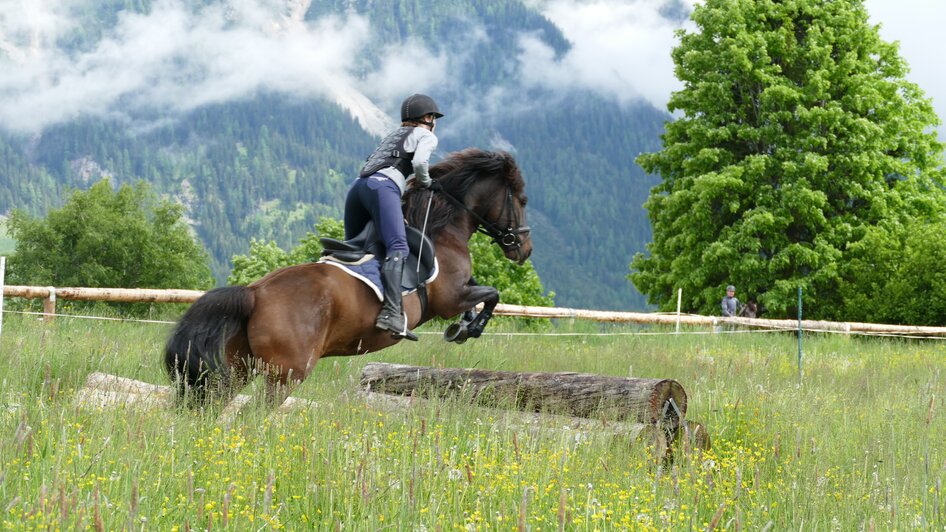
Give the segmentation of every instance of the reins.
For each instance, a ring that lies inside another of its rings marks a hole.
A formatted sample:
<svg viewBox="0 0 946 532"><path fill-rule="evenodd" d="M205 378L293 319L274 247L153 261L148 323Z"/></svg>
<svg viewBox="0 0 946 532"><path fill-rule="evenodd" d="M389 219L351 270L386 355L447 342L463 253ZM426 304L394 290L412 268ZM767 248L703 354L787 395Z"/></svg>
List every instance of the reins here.
<svg viewBox="0 0 946 532"><path fill-rule="evenodd" d="M505 250L516 249L517 255L521 256L521 249L522 243L520 235L531 232L531 228L527 226L518 226L518 217L510 222L505 229L500 229L495 222L491 222L479 215L454 196L444 190L439 190L441 194L472 216L477 222L476 231L486 235ZM506 200L496 222L501 219L507 208L512 212L512 193L510 185L506 183Z"/></svg>

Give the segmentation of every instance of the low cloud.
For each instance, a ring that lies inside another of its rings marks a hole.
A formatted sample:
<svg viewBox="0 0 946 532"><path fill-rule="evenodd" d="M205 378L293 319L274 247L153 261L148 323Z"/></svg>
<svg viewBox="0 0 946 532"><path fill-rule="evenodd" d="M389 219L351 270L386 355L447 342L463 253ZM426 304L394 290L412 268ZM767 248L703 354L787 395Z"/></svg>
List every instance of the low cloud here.
<svg viewBox="0 0 946 532"><path fill-rule="evenodd" d="M379 68L367 76L362 83L363 91L375 101L387 108L398 108L402 100L409 95L444 83L448 80L449 58L443 54L435 54L419 42L410 40L406 43L398 43L383 49Z"/></svg>
<svg viewBox="0 0 946 532"><path fill-rule="evenodd" d="M308 21L303 18L312 0L232 0L200 6L190 0L157 0L146 13L120 12L114 26L105 29L100 39L79 50L58 45L82 30L76 13L89 10L93 0L0 0L0 128L22 133L35 133L50 125L87 115L152 124L170 120L201 106L251 97L259 91L276 91L306 98L323 97L337 102L350 111L367 131L380 135L398 118L391 115L404 95L417 91L450 92L460 97L448 114L457 126L493 115L489 102L500 102L501 111L518 96L499 87L475 100L453 81L472 59L462 53L434 53L415 40L382 49L378 68L372 72L356 71L373 36L367 19L354 13ZM535 36L523 35L518 59L520 79L525 86L589 89L624 102L641 99L662 108L677 84L669 54L674 42L673 31L679 24L660 14L666 0L554 0L537 5L538 9L562 30L573 46L564 57L556 58L550 48ZM486 32L474 27L466 36L471 46L453 48L473 52Z"/></svg>
<svg viewBox="0 0 946 532"><path fill-rule="evenodd" d="M665 108L671 92L683 88L673 73L671 50L678 42L673 32L681 27L689 31L697 31L692 22L680 20L680 12L690 12L700 0L530 0L532 4L561 29L573 47L564 57L556 58L551 48L539 39L527 36L521 40L520 57L524 82L531 86L590 89L623 102L642 99L661 109ZM946 120L946 78L942 74L939 49L928 44L934 41L946 16L946 2L931 2L927 0L902 0L894 3L884 0L865 0L871 23L881 25L880 36L889 41L901 41L901 55L911 67L908 79L917 83L931 99L941 119Z"/></svg>
<svg viewBox="0 0 946 532"><path fill-rule="evenodd" d="M538 5L542 13L560 29L573 46L562 58L556 58L552 49L538 38L524 36L521 40L522 81L527 85L571 89L578 88L592 90L625 103L636 100L643 100L659 108L665 108L671 92L682 87L674 74L670 51L677 43L673 32L682 26L680 21L666 15L668 0L552 0ZM692 8L692 0L681 4L686 9Z"/></svg>
<svg viewBox="0 0 946 532"><path fill-rule="evenodd" d="M341 101L370 131L386 121L383 113L357 91L366 83L404 92L406 86L391 81L400 79L398 59L381 61L385 68L368 76L368 82L358 81L350 69L373 35L365 18L353 14L342 17L330 16L310 23L303 20L310 1L238 0L195 8L192 3L181 0L158 0L146 14L121 13L114 27L107 28L102 38L85 51L68 50L54 44L75 30L71 11L90 2L76 0L19 2L0 0L0 127L19 132L39 132L46 126L84 115L109 116L134 120L137 115L154 119L155 112L171 117L205 105L249 97L262 89L307 97L324 97ZM437 73L439 58L423 52L418 45L410 45L414 56L430 58L421 67Z"/></svg>
<svg viewBox="0 0 946 532"><path fill-rule="evenodd" d="M470 94L456 83L486 33L476 26L460 37L469 43L449 48L454 51L435 53L416 40L383 49L376 71L364 73L363 56L374 37L367 19L354 13L308 21L303 18L312 0L232 0L200 6L191 0L156 0L146 14L120 13L115 24L80 51L59 46L81 31L76 13L93 9L94 0L0 0L0 129L32 134L50 125L89 115L153 124L173 119L200 106L251 97L259 91L275 91L306 98L328 98L348 109L368 131L380 136L395 120L399 99L412 92L452 93L455 101L447 113L453 130L477 126L485 120L531 104L515 87L495 87L485 94ZM561 58L538 36L523 34L518 51L510 50L509 61L519 66L515 75L525 87L590 90L620 102L645 101L663 110L672 91L682 88L674 74L670 52L677 43L674 31L682 26L694 30L679 14L691 9L697 0L527 0L561 30L572 46ZM913 69L908 78L918 83L933 99L942 116L946 116L946 89L935 52L925 41L946 7L919 0L902 0L895 9L878 0L866 1L872 22L883 24L882 37L902 41L902 53Z"/></svg>

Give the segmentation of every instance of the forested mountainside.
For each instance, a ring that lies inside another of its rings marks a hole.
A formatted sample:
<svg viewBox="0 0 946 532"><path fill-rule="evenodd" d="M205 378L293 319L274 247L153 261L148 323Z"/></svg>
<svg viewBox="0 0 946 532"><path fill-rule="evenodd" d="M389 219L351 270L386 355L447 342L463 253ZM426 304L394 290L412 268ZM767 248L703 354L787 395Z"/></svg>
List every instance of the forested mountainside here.
<svg viewBox="0 0 946 532"><path fill-rule="evenodd" d="M133 134L120 125L89 118L50 128L37 138L15 141L6 140L0 146L1 165L5 165L0 210L23 207L38 215L50 206L58 206L67 188L85 188L105 174L119 182L146 179L156 190L171 194L185 204L196 231L212 256L214 275L223 276L229 271L230 256L247 251L250 238L273 239L287 247L312 228L319 216L341 217L340 205L349 180L364 158L360 153L372 150L375 142L346 112L328 102L297 102L275 95L261 95L251 101L212 106L199 110L169 126L142 133Z"/></svg>
<svg viewBox="0 0 946 532"><path fill-rule="evenodd" d="M437 129L442 143L435 157L469 146L513 151L526 179L535 249L532 260L547 289L557 292L556 304L564 306L627 309L644 307L644 300L625 278L631 256L650 240L650 227L642 205L655 181L633 162L638 153L656 150L667 114L646 104L621 104L586 90L532 86L522 81L522 57L515 52L523 35L539 40L555 55L566 53L570 45L559 29L528 3L514 0L342 0L333 2L289 2L291 8L305 7L304 19L310 23L329 17L360 16L372 38L352 61L360 86L368 88L387 81L378 76L399 46L432 54L444 70L435 84L425 90L436 97L447 115ZM225 279L231 255L247 252L250 238L272 239L288 247L313 226L319 215L340 216L345 190L377 140L351 105L325 94L302 95L265 89L179 113L139 107L128 113L88 113L28 133L0 128L0 214L19 207L38 215L60 204L67 189L84 188L104 174L120 183L142 178L185 204L196 231L212 255L215 276ZM121 17L156 9L157 3L144 0L112 0L77 4L75 29L56 43L76 56L95 47ZM398 97L392 96L373 102L390 117L396 117ZM406 78L425 75L398 61ZM189 2L188 9L201 10L217 2ZM13 61L0 50L0 64ZM381 91L365 90L368 99Z"/></svg>

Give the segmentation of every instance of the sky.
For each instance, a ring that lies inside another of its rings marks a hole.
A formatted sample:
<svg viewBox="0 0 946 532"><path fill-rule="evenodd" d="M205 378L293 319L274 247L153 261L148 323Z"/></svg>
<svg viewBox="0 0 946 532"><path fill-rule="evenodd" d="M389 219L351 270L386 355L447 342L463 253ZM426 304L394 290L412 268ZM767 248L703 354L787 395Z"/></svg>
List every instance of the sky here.
<svg viewBox="0 0 946 532"><path fill-rule="evenodd" d="M946 64L943 57L943 33L946 28L946 0L867 0L865 4L872 23L881 25L880 34L885 41L900 41L900 53L912 69L906 78L919 85L931 100L942 122L946 122ZM940 125L940 141L946 140L946 126Z"/></svg>
<svg viewBox="0 0 946 532"><path fill-rule="evenodd" d="M97 0L0 0L0 128L33 135L45 127L85 114L150 122L170 119L204 105L248 98L261 89L297 96L332 98L352 113L370 133L381 135L393 120L387 114L406 93L438 90L451 82L450 69L463 68L463 60L431 53L418 43L408 43L407 50L389 47L381 69L366 76L373 83L363 83L351 69L372 35L365 18L352 14L307 22L301 17L312 0L234 0L194 12L187 0L156 0L148 14L124 14L95 47L77 54L56 47L56 39L77 29L70 10ZM673 32L681 22L662 17L660 9L668 0L524 0L540 9L574 45L565 56L557 60L551 50L534 36L522 35L519 48L509 52L521 58L523 83L527 85L588 88L625 103L641 99L664 109L671 92L682 87L674 77L670 51L676 42ZM946 75L942 71L937 43L946 19L946 0L865 0L872 22L882 24L882 38L901 41L901 54L913 69L907 77L925 90L941 117L946 117ZM424 76L403 76L410 70L424 72ZM153 108L162 109L162 117L155 118ZM691 7L695 0L679 0ZM474 33L469 39L485 38Z"/></svg>
<svg viewBox="0 0 946 532"><path fill-rule="evenodd" d="M673 32L679 25L659 16L658 9L665 1L658 0L536 0L533 5L540 5L546 16L564 31L566 37L574 43L574 48L559 65L539 62L533 69L546 78L554 76L557 83L568 84L568 80L625 98L629 96L643 98L658 107L665 108L671 92L683 87L674 76L670 51L676 43ZM871 24L881 24L880 35L886 41L900 41L900 54L912 69L906 78L917 84L930 97L942 121L946 121L946 62L943 58L943 33L946 29L946 0L865 0ZM695 0L685 0L684 4L692 8ZM685 29L692 31L694 27L688 24ZM627 50L634 50L634 55L630 56Z"/></svg>

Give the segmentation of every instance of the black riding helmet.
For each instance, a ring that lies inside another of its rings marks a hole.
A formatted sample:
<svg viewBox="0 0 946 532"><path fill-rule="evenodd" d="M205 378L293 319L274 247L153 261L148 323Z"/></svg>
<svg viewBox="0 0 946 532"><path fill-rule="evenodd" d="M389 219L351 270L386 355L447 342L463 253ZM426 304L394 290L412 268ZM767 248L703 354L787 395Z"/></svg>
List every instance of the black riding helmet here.
<svg viewBox="0 0 946 532"><path fill-rule="evenodd" d="M406 121L418 119L428 114L433 114L436 118L440 118L444 116L440 111L435 101L429 96L422 94L413 94L404 100L401 106L401 120Z"/></svg>

